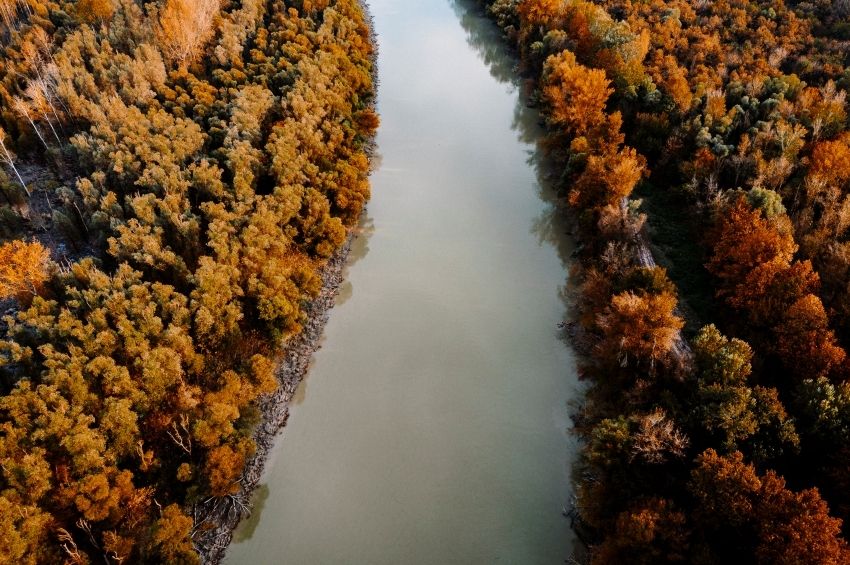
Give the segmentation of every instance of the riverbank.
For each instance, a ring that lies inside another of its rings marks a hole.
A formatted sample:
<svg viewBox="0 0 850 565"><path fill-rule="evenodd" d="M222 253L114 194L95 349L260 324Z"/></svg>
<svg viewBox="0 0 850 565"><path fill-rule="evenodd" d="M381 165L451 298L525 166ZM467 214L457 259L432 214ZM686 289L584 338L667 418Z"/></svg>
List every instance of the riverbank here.
<svg viewBox="0 0 850 565"><path fill-rule="evenodd" d="M554 328L567 308L561 290L573 250L560 225L548 223L554 207L528 158L537 121L533 112L522 112L516 90L493 74L488 61L510 61L489 20L464 17L465 11L445 0L400 5L392 0L369 1L381 42L380 131L381 162L372 177L374 195L369 205L370 235L354 242L345 284L305 382L299 387L283 440L276 443L255 499L257 511L238 529L225 562L299 564L366 563L374 565L453 563L557 563L570 553L573 538L561 509L570 496L566 474L572 459L567 405L577 384L564 378L564 368L573 366L572 351Z"/></svg>
<svg viewBox="0 0 850 565"><path fill-rule="evenodd" d="M276 391L262 399L257 406L262 416L253 437L256 448L254 455L247 462L238 493L220 498L210 498L192 508L194 524L192 539L203 565L214 565L221 563L232 540L235 529L252 512L252 497L258 486L276 439L288 421L290 403L299 385L308 372L313 355L320 348L320 341L344 279L343 272L347 264L352 243L357 236L357 227L349 231L345 242L327 262L321 270L322 285L320 293L305 309L306 319L300 332L284 345L282 359L277 369L278 387ZM359 0L373 48L371 57L373 92L378 93L377 43L373 20L367 2ZM376 146L373 136L368 143L366 152L371 164L374 160ZM375 107L375 96L370 106Z"/></svg>
<svg viewBox="0 0 850 565"><path fill-rule="evenodd" d="M565 326L583 347L582 374L590 385L574 420L582 446L573 481L577 495L573 510L575 530L589 547L590 562L799 561L848 562L846 541L840 536L841 521L826 517L827 508L816 488L798 493L785 488L809 488L816 484L799 464L818 452L817 446L806 453L806 418L818 419L804 405L816 396L801 386L799 377L843 370L844 351L836 347L825 316L796 336L794 306L804 303L823 313L819 297L776 287L801 265L785 259L747 257L753 239L773 238L796 250L780 195L762 188L756 174L747 193L738 178L725 191L716 147L707 150L685 124L700 121L698 99L706 78L675 51L647 58L644 48L610 50L611 29L633 46L667 38L642 8L630 14L615 3L530 3L489 2L489 12L520 53L523 75L529 76L549 128L548 150L562 163L560 187L576 218L584 244L577 258L579 324ZM663 215L676 216L674 225L663 225L680 278L688 282L689 295L705 299L703 321L690 323L691 345L681 333L692 311L682 305L675 279L655 263L664 256L650 240ZM741 524L739 537L723 529L731 519L704 512L719 490L731 492L754 509L733 519ZM667 198L678 192L689 198L641 209L630 192L646 178L660 179ZM760 492L725 483L730 475L775 484ZM660 111L658 100L688 97L680 115ZM694 233L711 240L682 253L680 239ZM702 21L680 29L705 29L706 21L723 22L724 14L705 10ZM649 122L664 130L658 138L676 143L652 145ZM730 135L722 150L734 155L737 139ZM766 533L794 531L793 543ZM786 521L787 516L819 527L799 528ZM750 138L742 134L739 152L744 153ZM738 45L741 35L736 29L729 44ZM727 85L722 67L716 84ZM642 97L638 83L655 97ZM703 326L716 318L720 327ZM709 95L704 115L711 115ZM739 339L749 334L753 346ZM827 377L815 386L829 387ZM762 287L750 287L757 277Z"/></svg>
<svg viewBox="0 0 850 565"><path fill-rule="evenodd" d="M253 438L256 445L256 452L249 460L242 478L239 493L223 498L212 498L192 508L195 522L193 540L203 563L213 565L221 562L238 524L250 514L253 494L262 476L269 453L277 436L285 426L289 416L289 406L298 386L308 371L311 358L319 346L320 340L343 279L343 271L346 265L352 240L356 236L352 231L343 247L334 254L322 271L322 291L307 309L307 319L301 332L286 345L283 359L277 371L279 382L277 390L258 403L262 417Z"/></svg>

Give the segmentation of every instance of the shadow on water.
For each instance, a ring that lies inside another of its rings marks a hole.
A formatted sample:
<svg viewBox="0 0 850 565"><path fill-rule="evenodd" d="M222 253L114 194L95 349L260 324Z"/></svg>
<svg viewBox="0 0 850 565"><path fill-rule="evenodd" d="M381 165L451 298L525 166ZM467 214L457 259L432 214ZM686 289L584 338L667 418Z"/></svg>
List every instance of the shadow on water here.
<svg viewBox="0 0 850 565"><path fill-rule="evenodd" d="M306 394L307 382L309 378L310 372L310 366L303 376L301 380L298 384L290 400L290 406L298 406L302 404L306 398Z"/></svg>
<svg viewBox="0 0 850 565"><path fill-rule="evenodd" d="M569 215L564 212L565 203L558 193L556 180L561 175L558 167L547 155L543 145L546 134L540 113L531 105L519 71L519 63L516 53L510 49L495 23L487 17L479 3L474 0L449 0L467 36L467 42L488 67L492 76L501 83L509 85L510 90L516 92L516 100L512 125L519 141L534 148L528 151L527 164L534 169L537 182L537 196L547 205L532 222L530 232L537 238L538 244L551 246L556 252L566 273L564 282L556 289L564 308L562 317L564 321L574 319L576 289L571 270L572 258L576 245L572 237L573 229ZM585 555L583 546L577 544L574 549L573 560L577 557L583 563ZM584 395L580 393L568 405L571 412L576 412L581 403L578 399ZM562 341L570 343L566 332L559 331Z"/></svg>
<svg viewBox="0 0 850 565"><path fill-rule="evenodd" d="M270 490L268 484L260 484L253 493L251 502L252 509L250 515L242 521L234 533L234 542L239 543L251 539L260 521L266 500L268 499Z"/></svg>
<svg viewBox="0 0 850 565"><path fill-rule="evenodd" d="M343 272L343 281L339 288L339 292L334 305L338 307L346 303L353 295L353 286L348 275L351 268L356 264L367 256L369 251L369 241L375 230L375 224L373 219L367 209L363 214L357 227L353 229L354 234L354 238L352 242L346 266Z"/></svg>
<svg viewBox="0 0 850 565"><path fill-rule="evenodd" d="M538 196L547 206L532 223L530 230L540 245L548 244L556 251L565 270L569 271L575 244L570 236L572 229L567 214L561 213L561 206L554 180L558 177L557 167L546 155L542 145L545 134L539 112L530 106L528 97L521 87L522 83L518 70L518 61L516 55L505 42L499 29L483 12L482 8L475 0L451 0L451 4L467 36L467 42L489 68L491 76L517 93L512 126L520 141L535 148L528 152L527 164L535 170ZM565 307L564 319L568 318L574 303L572 280L567 279L557 291Z"/></svg>
<svg viewBox="0 0 850 565"><path fill-rule="evenodd" d="M519 84L519 76L516 70L518 62L502 39L500 31L485 15L482 8L475 0L451 0L451 4L464 30L467 34L467 42L478 54L481 59L488 67L492 76L501 83L507 83L515 86Z"/></svg>
<svg viewBox="0 0 850 565"><path fill-rule="evenodd" d="M334 307L340 307L350 300L353 295L354 288L349 276L350 269L356 264L367 256L369 252L369 242L375 231L374 221L367 209L363 213L358 224L353 230L354 237L352 241L347 261L342 273L343 280L339 286ZM307 382L311 373L309 368L303 376L290 401L291 405L296 406L301 405L306 397ZM321 349L324 344L326 337L323 331L317 349Z"/></svg>

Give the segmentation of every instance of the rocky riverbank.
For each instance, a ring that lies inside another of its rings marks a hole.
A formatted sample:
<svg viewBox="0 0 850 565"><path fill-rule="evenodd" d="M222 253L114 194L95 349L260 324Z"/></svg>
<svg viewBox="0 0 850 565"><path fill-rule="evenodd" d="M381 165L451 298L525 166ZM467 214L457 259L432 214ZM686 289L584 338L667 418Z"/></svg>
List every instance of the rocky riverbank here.
<svg viewBox="0 0 850 565"><path fill-rule="evenodd" d="M287 423L290 403L298 386L308 371L311 359L318 348L325 327L339 291L352 242L357 233L350 230L347 241L328 261L321 271L322 287L319 295L305 310L307 318L300 333L285 344L281 363L278 369L279 386L276 392L262 399L258 405L262 415L254 435L256 451L247 464L240 483L240 489L236 494L221 498L210 498L193 506L192 513L195 524L192 536L194 544L204 565L215 565L222 561L238 524L250 514L253 494L259 483L268 457L277 436ZM369 28L369 34L375 50L372 57L372 78L375 92L378 86L377 65L377 42L371 15L367 3L361 0L360 4ZM375 150L374 139L366 150L371 161Z"/></svg>
<svg viewBox="0 0 850 565"><path fill-rule="evenodd" d="M195 524L194 542L204 564L220 563L240 521L249 515L251 508L251 497L261 478L268 455L274 444L276 436L285 425L289 416L289 404L299 384L308 370L311 358L317 349L331 309L334 305L347 260L353 235L350 235L343 247L329 260L322 272L323 285L320 294L309 306L302 332L287 343L282 362L278 370L279 385L276 392L264 398L259 406L263 417L255 432L256 452L248 462L241 481L241 488L236 494L222 498L211 498L195 506L193 513Z"/></svg>

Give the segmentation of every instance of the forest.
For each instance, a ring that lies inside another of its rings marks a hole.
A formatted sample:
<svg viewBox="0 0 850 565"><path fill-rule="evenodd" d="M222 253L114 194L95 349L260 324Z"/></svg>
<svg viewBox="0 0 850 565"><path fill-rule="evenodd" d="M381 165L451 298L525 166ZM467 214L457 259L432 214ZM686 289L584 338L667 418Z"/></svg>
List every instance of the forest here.
<svg viewBox="0 0 850 565"><path fill-rule="evenodd" d="M846 1L738 0L497 0L481 2L520 56L520 70L531 99L540 108L547 130L545 149L558 168L560 199L577 223L582 245L575 277L580 285L574 339L584 353L581 371L590 391L574 418L583 446L574 472L576 529L589 548L591 563L691 563L838 564L850 562L850 322L850 132L846 91L850 88L850 5ZM645 261L647 242L652 240L668 259L664 267Z"/></svg>
<svg viewBox="0 0 850 565"><path fill-rule="evenodd" d="M277 387L276 367L281 343L301 331L306 307L320 290L322 266L340 249L369 197L367 152L379 119L373 109L373 48L363 7L355 0L0 0L0 237L0 305L4 313L0 333L0 563L197 563L196 536L209 527L199 510L210 499L230 505L254 446L252 435L260 415L255 401Z"/></svg>

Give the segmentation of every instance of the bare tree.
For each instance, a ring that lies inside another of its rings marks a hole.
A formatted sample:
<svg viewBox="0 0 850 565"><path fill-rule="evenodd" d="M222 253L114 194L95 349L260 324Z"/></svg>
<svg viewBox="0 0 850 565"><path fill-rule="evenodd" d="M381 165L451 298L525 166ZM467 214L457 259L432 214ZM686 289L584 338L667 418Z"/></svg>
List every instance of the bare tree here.
<svg viewBox="0 0 850 565"><path fill-rule="evenodd" d="M20 20L19 16L21 9L25 12L27 16L32 16L32 11L27 2L20 0L0 0L0 21L7 30L14 30L18 29L18 24Z"/></svg>
<svg viewBox="0 0 850 565"><path fill-rule="evenodd" d="M674 422L670 420L662 409L658 408L652 412L641 417L639 424L639 430L635 436L632 451L632 459L638 457L650 463L660 463L666 461L669 456L680 457L684 455L685 450L689 444L688 438L676 428Z"/></svg>
<svg viewBox="0 0 850 565"><path fill-rule="evenodd" d="M49 148L38 127L33 119L29 105L26 101L19 97L15 97L13 100L13 106L21 115L25 117L30 124L47 151Z"/></svg>
<svg viewBox="0 0 850 565"><path fill-rule="evenodd" d="M57 142L61 145L62 142L51 120L51 115L59 122L57 111L51 100L53 93L43 79L39 78L30 82L25 91L29 105L36 117L39 118L48 125Z"/></svg>
<svg viewBox="0 0 850 565"><path fill-rule="evenodd" d="M13 156L7 148L4 142L6 134L4 130L0 127L0 150L2 150L2 155L0 155L13 171L24 189L28 197L32 195L31 194L15 165Z"/></svg>

